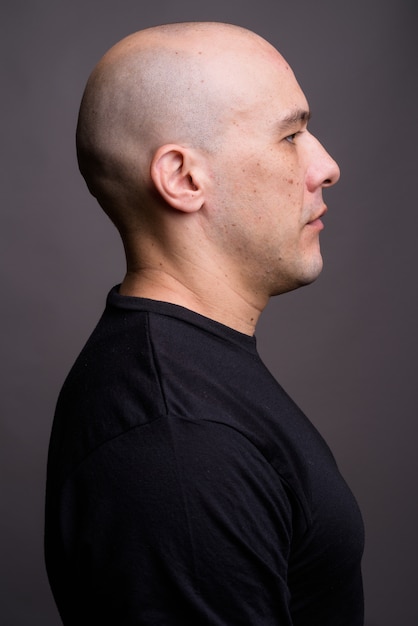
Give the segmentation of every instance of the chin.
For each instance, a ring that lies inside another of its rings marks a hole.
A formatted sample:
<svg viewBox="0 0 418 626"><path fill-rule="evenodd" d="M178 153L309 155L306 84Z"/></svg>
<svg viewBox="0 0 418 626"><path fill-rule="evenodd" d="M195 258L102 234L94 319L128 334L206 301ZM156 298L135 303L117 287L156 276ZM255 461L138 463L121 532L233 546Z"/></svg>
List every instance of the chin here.
<svg viewBox="0 0 418 626"><path fill-rule="evenodd" d="M323 268L323 262L321 256L318 261L310 268L308 272L302 277L300 286L308 285L315 281L321 273Z"/></svg>
<svg viewBox="0 0 418 626"><path fill-rule="evenodd" d="M323 267L323 261L321 253L318 244L318 247L315 252L308 259L304 259L300 267L300 286L311 284L313 282L318 278L322 271Z"/></svg>
<svg viewBox="0 0 418 626"><path fill-rule="evenodd" d="M286 277L282 276L280 278L280 284L277 284L271 295L274 296L289 292L312 283L318 278L323 268L323 262L320 254L316 259L309 264L299 268L292 274L289 273Z"/></svg>

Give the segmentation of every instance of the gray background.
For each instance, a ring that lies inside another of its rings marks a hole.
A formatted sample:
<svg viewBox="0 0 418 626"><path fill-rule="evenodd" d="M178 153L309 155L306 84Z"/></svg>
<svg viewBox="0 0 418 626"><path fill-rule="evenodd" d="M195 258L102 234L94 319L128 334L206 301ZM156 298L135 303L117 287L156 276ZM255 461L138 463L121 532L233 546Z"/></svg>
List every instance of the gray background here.
<svg viewBox="0 0 418 626"><path fill-rule="evenodd" d="M62 380L100 314L108 289L122 278L124 267L122 249L115 231L88 194L75 164L74 131L79 100L88 74L107 48L128 33L156 23L200 19L236 22L260 33L278 47L293 67L314 110L311 127L342 166L342 181L326 195L330 207L322 239L326 270L314 285L271 301L258 328L259 349L267 364L328 440L342 470L362 507L367 533L364 572L368 626L416 626L418 619L416 576L418 513L415 499L418 471L416 418L417 230L416 174L417 168L417 5L415 0L314 0L200 1L58 0L24 1L2 2L1 222L2 342L0 465L1 497L0 622L6 626L57 626L60 622L49 591L42 556L44 478L48 439L56 399Z"/></svg>

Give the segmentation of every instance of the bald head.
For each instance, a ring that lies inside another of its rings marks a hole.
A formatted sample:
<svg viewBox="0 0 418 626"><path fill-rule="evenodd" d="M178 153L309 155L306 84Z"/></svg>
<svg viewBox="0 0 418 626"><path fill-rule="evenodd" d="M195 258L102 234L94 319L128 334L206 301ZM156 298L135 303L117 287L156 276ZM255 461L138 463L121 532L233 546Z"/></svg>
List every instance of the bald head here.
<svg viewBox="0 0 418 626"><path fill-rule="evenodd" d="M135 33L115 45L102 59L91 74L82 100L77 131L77 146L80 169L91 191L118 226L122 228L124 219L146 202L150 190L149 165L155 151L163 144L178 143L211 152L215 150L222 139L230 108L239 108L240 88L235 69L237 63L245 68L245 59L256 50L258 54L278 54L265 40L250 31L236 26L216 23L187 23L159 26Z"/></svg>
<svg viewBox="0 0 418 626"><path fill-rule="evenodd" d="M79 165L90 189L121 233L127 260L127 271L121 293L175 302L223 321L223 311L213 312L213 301L228 302L234 327L251 327L270 297L314 281L322 267L319 238L325 208L321 191L338 180L338 167L307 127L310 107L293 73L279 52L261 37L240 27L216 23L189 23L162 26L140 31L119 42L101 59L88 81L81 105L77 134Z"/></svg>

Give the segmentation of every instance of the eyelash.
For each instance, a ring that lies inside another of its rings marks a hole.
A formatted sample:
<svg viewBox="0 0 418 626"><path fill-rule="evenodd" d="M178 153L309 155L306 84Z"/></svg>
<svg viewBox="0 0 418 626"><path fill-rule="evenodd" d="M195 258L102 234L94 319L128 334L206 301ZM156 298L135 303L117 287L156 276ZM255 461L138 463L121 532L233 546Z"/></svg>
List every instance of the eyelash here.
<svg viewBox="0 0 418 626"><path fill-rule="evenodd" d="M299 135L299 131L294 133L284 138L290 143L294 143L295 138Z"/></svg>

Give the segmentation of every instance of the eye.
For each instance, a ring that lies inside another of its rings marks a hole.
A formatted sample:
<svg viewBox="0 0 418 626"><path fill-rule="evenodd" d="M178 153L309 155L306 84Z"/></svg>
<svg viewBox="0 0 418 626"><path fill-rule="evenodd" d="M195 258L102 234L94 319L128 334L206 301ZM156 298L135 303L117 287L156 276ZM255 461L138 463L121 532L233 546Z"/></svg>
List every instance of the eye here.
<svg viewBox="0 0 418 626"><path fill-rule="evenodd" d="M296 132L289 135L284 139L290 143L294 143L295 138L296 138L299 133L300 132Z"/></svg>

